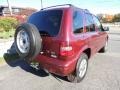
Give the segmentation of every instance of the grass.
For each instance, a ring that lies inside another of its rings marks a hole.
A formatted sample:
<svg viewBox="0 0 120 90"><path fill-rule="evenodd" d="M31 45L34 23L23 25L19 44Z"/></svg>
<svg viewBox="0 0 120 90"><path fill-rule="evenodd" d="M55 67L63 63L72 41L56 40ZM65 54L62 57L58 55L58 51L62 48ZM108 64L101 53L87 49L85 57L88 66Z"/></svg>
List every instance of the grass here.
<svg viewBox="0 0 120 90"><path fill-rule="evenodd" d="M0 65L6 62L6 63L9 62L14 61L18 59L19 59L19 58L18 54L12 54L14 55L6 54L5 53L4 57L0 57Z"/></svg>
<svg viewBox="0 0 120 90"><path fill-rule="evenodd" d="M5 61L3 57L0 57L0 65L4 63Z"/></svg>
<svg viewBox="0 0 120 90"><path fill-rule="evenodd" d="M9 32L3 31L4 32L0 32L0 39L7 39L14 36L15 30L10 30Z"/></svg>

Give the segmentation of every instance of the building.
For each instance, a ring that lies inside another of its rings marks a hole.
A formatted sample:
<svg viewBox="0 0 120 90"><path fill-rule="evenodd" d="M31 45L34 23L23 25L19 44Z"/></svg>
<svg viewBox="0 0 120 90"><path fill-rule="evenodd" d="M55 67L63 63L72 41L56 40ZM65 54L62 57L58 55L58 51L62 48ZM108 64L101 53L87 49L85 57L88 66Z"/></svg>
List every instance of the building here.
<svg viewBox="0 0 120 90"><path fill-rule="evenodd" d="M104 18L109 22L113 20L112 19L114 18L114 15L104 14L103 17Z"/></svg>
<svg viewBox="0 0 120 90"><path fill-rule="evenodd" d="M12 11L13 15L26 15L27 16L33 13L34 12L38 10L31 8L24 8L12 6L11 9L12 7ZM2 5L0 5L0 16L10 16L10 12L8 6Z"/></svg>

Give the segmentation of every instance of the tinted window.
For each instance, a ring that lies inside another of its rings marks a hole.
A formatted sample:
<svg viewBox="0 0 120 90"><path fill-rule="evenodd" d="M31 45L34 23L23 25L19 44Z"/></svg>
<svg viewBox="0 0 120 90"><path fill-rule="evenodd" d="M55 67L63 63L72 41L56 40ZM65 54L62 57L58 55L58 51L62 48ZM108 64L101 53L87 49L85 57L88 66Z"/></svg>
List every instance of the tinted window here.
<svg viewBox="0 0 120 90"><path fill-rule="evenodd" d="M89 32L95 31L95 26L93 20L93 18L91 14L85 14L86 18L86 31Z"/></svg>
<svg viewBox="0 0 120 90"><path fill-rule="evenodd" d="M82 13L79 11L75 11L73 15L73 27L74 33L79 33L83 32L83 20Z"/></svg>
<svg viewBox="0 0 120 90"><path fill-rule="evenodd" d="M37 27L40 32L41 35L43 35L56 36L59 32L61 23L62 15L62 10L50 10L48 11L41 11L34 14L29 18L28 22L33 24Z"/></svg>
<svg viewBox="0 0 120 90"><path fill-rule="evenodd" d="M97 17L93 16L93 19L96 27L99 31L103 30L101 28L101 24Z"/></svg>

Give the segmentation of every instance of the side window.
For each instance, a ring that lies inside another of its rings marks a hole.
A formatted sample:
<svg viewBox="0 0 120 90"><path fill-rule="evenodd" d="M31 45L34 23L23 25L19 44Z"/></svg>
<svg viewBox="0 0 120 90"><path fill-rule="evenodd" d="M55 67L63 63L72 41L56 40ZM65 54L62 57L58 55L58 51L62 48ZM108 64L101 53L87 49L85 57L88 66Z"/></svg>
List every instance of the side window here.
<svg viewBox="0 0 120 90"><path fill-rule="evenodd" d="M96 28L100 31L102 31L101 24L97 17L95 16L93 16L94 23Z"/></svg>
<svg viewBox="0 0 120 90"><path fill-rule="evenodd" d="M87 32L91 32L95 31L95 26L93 20L93 18L91 14L86 14L88 13L85 14L86 18L86 30Z"/></svg>
<svg viewBox="0 0 120 90"><path fill-rule="evenodd" d="M83 31L83 26L84 28L83 23L83 16L81 12L79 11L75 11L73 15L73 29L74 31L72 32L77 33L82 33Z"/></svg>

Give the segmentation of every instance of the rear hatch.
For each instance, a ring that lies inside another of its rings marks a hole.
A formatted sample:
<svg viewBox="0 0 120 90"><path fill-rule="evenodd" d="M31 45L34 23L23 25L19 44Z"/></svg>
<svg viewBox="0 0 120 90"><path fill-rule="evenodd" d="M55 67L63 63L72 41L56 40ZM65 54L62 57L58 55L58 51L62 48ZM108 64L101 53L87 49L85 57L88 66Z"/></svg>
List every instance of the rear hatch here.
<svg viewBox="0 0 120 90"><path fill-rule="evenodd" d="M54 57L54 58L58 56L59 54L60 46L59 39L57 37L59 33L62 19L63 13L63 11L61 10L42 10L44 11L40 11L36 13L35 13L29 18L28 22L33 24L37 27L39 31L43 41L42 42L42 50L41 54L48 55L46 56Z"/></svg>

